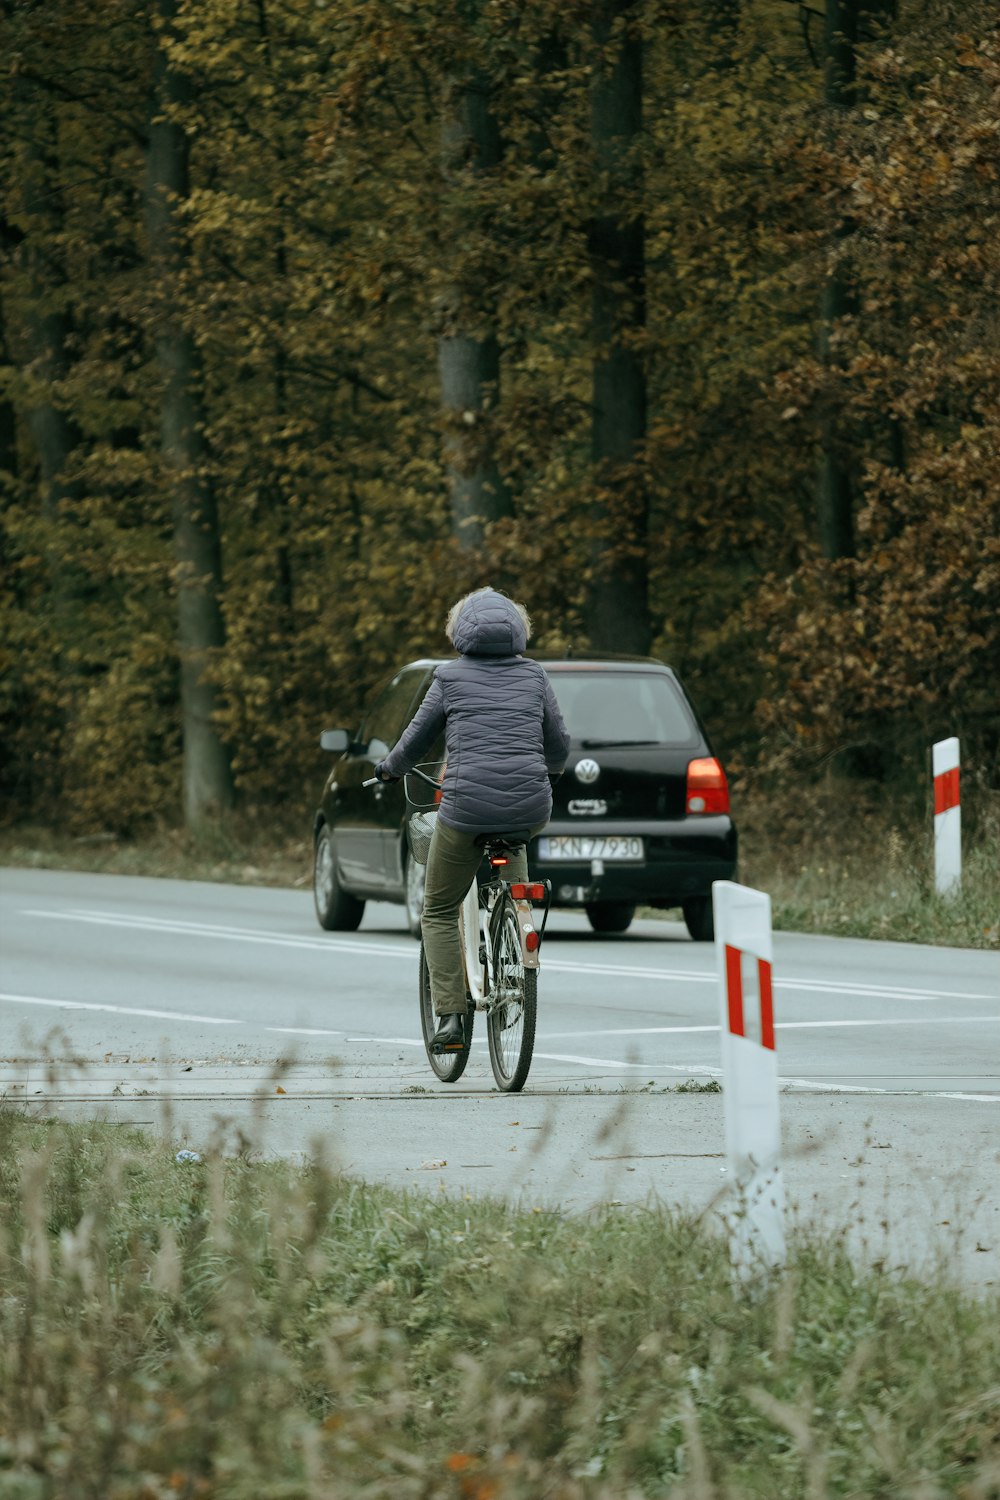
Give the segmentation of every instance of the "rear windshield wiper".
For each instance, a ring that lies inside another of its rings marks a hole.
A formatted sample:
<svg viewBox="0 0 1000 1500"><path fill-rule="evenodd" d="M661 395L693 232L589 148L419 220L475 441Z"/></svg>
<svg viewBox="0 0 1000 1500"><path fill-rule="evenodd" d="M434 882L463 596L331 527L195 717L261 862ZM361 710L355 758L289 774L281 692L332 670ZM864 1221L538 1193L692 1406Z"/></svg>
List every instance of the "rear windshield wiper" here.
<svg viewBox="0 0 1000 1500"><path fill-rule="evenodd" d="M585 739L580 742L582 747L586 749L658 745L660 741L651 739L631 740L595 739Z"/></svg>

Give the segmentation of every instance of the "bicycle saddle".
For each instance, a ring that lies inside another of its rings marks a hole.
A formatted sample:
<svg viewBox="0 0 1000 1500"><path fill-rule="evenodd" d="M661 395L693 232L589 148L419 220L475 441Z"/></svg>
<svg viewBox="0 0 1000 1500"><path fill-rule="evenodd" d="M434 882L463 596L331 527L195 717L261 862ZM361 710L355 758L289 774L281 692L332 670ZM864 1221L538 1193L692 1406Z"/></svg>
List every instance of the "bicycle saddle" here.
<svg viewBox="0 0 1000 1500"><path fill-rule="evenodd" d="M502 833L484 833L476 836L474 842L478 847L492 846L495 850L511 852L520 848L527 844L530 838L530 831L525 830Z"/></svg>

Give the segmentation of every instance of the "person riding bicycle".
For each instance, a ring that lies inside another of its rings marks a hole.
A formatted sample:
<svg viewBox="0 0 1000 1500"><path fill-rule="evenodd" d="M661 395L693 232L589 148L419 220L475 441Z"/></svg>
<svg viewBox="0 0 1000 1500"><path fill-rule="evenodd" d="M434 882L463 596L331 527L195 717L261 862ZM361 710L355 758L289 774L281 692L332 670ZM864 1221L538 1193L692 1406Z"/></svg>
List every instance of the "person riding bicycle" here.
<svg viewBox="0 0 1000 1500"><path fill-rule="evenodd" d="M426 756L444 732L447 766L439 810L427 860L422 929L435 1013L440 1020L432 1043L437 1051L459 1051L464 1045L464 1017L467 1005L458 921L460 908L482 859L482 834L521 832L532 838L549 822L552 806L551 781L562 772L569 749L569 736L546 671L522 655L532 630L525 608L489 586L462 597L449 612L445 632L460 656L437 667L422 705L391 752L375 766L375 775L382 781L397 781ZM509 879L527 881L526 846L510 856Z"/></svg>

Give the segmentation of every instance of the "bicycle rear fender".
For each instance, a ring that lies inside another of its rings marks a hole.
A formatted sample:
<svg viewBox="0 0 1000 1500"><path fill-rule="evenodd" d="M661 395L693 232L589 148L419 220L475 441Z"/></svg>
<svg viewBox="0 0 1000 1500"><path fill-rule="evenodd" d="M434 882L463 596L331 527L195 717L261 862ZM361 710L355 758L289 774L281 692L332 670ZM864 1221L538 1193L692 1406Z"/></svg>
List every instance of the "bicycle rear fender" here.
<svg viewBox="0 0 1000 1500"><path fill-rule="evenodd" d="M532 914L533 909L531 903L526 900L519 900L514 902L517 913L518 926L523 964L526 970L538 970L539 964L540 945L531 950L526 946L528 935L536 931Z"/></svg>
<svg viewBox="0 0 1000 1500"><path fill-rule="evenodd" d="M485 994L485 971L480 959L480 945L481 941L477 883L474 879L460 909L460 934L467 989L475 1005L481 1002Z"/></svg>

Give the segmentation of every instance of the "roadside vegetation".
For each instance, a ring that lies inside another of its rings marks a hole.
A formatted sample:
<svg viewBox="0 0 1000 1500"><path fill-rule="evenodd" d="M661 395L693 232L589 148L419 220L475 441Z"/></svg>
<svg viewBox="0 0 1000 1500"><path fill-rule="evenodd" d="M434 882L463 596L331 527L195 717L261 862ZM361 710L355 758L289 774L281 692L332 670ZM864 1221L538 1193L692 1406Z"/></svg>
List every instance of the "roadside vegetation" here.
<svg viewBox="0 0 1000 1500"><path fill-rule="evenodd" d="M1000 176L996 156L1000 60L995 0L831 0L797 7L786 0L365 0L256 0L35 0L0 7L0 812L79 836L149 837L157 816L196 827L232 809L256 844L250 809L288 809L319 775L318 731L358 724L373 689L408 660L445 649L442 622L455 597L490 581L529 604L539 650L651 653L676 667L730 770L800 779L827 765L881 782L909 773L937 738L960 737L964 770L1000 786L1000 340ZM785 870L787 796L767 829Z"/></svg>
<svg viewBox="0 0 1000 1500"><path fill-rule="evenodd" d="M740 881L770 893L774 929L974 948L1000 948L1000 797L984 789L970 789L963 807L963 875L960 895L944 898L935 892L934 837L930 809L922 806L920 790L833 776L816 786L770 785L765 795L752 793L734 808L741 835Z"/></svg>
<svg viewBox="0 0 1000 1500"><path fill-rule="evenodd" d="M883 787L848 778L831 778L818 785L799 784L796 789L761 779L734 797L734 812L741 834L740 880L770 893L775 929L975 948L1000 948L1000 799L983 792L967 801L962 892L956 899L943 899L934 893L933 829L913 797L897 796ZM309 809L302 807L295 827L252 816L205 825L196 832L164 826L134 839L110 832L80 836L29 824L0 828L0 864L310 889L312 876Z"/></svg>
<svg viewBox="0 0 1000 1500"><path fill-rule="evenodd" d="M42 1124L0 1110L0 1272L0 1494L7 1500L159 1500L175 1496L257 1500L366 1496L366 1500L603 1500L893 1496L903 1500L989 1500L1000 1492L1000 1308L995 1291L973 1300L940 1275L917 1283L876 1267L859 1270L835 1240L794 1242L787 1270L751 1295L732 1284L723 1242L701 1223L654 1208L574 1218L453 1197L437 1199L360 1185L324 1165L216 1158L178 1164L166 1143L115 1126Z"/></svg>

